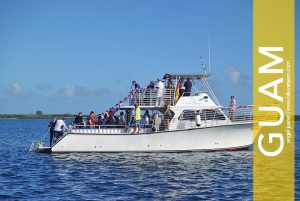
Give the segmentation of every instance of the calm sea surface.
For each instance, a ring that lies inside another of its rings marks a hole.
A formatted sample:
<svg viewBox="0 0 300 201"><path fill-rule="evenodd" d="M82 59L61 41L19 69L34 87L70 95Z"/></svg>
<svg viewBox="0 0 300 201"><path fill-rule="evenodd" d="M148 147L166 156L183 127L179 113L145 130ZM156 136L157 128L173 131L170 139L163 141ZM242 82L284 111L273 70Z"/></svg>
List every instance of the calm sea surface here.
<svg viewBox="0 0 300 201"><path fill-rule="evenodd" d="M0 119L0 199L9 200L126 200L252 200L252 151L193 153L172 153L114 154L51 154L31 153L27 152L33 140L42 138L47 129L48 120ZM300 192L300 122L296 122L296 195L299 200ZM45 142L49 144L49 136L46 134Z"/></svg>

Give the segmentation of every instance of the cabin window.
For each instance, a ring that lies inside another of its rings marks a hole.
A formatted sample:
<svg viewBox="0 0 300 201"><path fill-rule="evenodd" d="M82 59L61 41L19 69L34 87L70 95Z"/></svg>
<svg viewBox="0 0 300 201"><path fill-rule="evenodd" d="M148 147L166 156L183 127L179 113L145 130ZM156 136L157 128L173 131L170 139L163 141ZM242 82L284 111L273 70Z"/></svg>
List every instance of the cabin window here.
<svg viewBox="0 0 300 201"><path fill-rule="evenodd" d="M224 120L226 119L224 115L217 109L205 109L203 110L184 110L180 116L179 115L179 120L193 120L195 119L195 115L200 114L201 119L204 120Z"/></svg>

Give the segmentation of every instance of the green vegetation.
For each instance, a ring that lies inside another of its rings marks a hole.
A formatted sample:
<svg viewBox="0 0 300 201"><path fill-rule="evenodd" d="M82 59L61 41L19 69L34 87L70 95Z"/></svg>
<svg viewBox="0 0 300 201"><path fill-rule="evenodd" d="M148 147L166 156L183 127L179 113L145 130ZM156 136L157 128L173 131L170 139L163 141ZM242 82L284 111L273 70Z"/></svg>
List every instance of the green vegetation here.
<svg viewBox="0 0 300 201"><path fill-rule="evenodd" d="M36 113L36 115L43 115L43 112L41 110L37 110Z"/></svg>

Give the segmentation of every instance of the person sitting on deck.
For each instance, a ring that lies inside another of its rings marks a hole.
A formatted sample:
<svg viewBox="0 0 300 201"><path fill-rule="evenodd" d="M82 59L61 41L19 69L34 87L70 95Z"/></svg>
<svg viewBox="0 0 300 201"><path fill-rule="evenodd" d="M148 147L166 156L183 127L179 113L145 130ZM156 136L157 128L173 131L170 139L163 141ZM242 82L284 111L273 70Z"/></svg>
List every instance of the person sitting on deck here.
<svg viewBox="0 0 300 201"><path fill-rule="evenodd" d="M82 116L82 112L78 112L80 113L75 117L73 124L74 123L75 128L82 128L84 124L84 122Z"/></svg>
<svg viewBox="0 0 300 201"><path fill-rule="evenodd" d="M140 121L141 119L140 108L138 104L135 104L135 125L134 130L132 134L139 134L140 128Z"/></svg>
<svg viewBox="0 0 300 201"><path fill-rule="evenodd" d="M54 144L55 144L57 140L61 137L62 137L64 130L62 129L67 129L67 127L65 123L65 119L63 116L62 119L58 119L56 122L54 129Z"/></svg>

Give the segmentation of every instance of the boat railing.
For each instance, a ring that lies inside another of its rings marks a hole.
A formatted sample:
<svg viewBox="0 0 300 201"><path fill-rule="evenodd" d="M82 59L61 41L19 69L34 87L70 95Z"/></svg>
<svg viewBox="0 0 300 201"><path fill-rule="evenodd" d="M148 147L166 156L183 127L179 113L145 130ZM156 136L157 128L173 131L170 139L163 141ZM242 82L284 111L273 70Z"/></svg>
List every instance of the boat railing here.
<svg viewBox="0 0 300 201"><path fill-rule="evenodd" d="M119 125L113 124L115 125L74 125L69 127L68 132L71 133L83 133L88 134L92 133L97 134L122 134L126 133L129 134L133 132L134 128L134 124L121 125L117 124ZM146 133L151 131L152 126L147 126L143 125L142 124L140 133Z"/></svg>
<svg viewBox="0 0 300 201"><path fill-rule="evenodd" d="M253 105L248 105L246 106L238 106L235 108L221 108L225 115L226 114L230 121L230 123L238 123L243 122L264 121L277 121L279 118L279 116L277 112L273 112L265 113L259 112L258 108L260 107ZM254 118L255 115L255 120Z"/></svg>
<svg viewBox="0 0 300 201"><path fill-rule="evenodd" d="M137 89L131 93L130 100L130 105L138 104L140 106L164 106L167 101L169 102L171 106L175 105L176 103L176 99L175 88L167 89L169 88L165 89L164 89L162 93L156 89Z"/></svg>
<svg viewBox="0 0 300 201"><path fill-rule="evenodd" d="M157 118L150 118L150 125L145 125L143 119L141 121L141 129L140 133L151 133L157 131L172 130L176 130L189 129L201 127L211 127L216 126L237 124L252 123L253 121L253 113L256 109L251 105L249 106L238 106L235 108L227 108L221 107L213 109L189 110L184 110L180 116L176 118L174 117L170 120L166 119L164 115L158 115L157 113ZM125 125L74 125L69 128L69 132L76 133L84 133L107 134L129 134L133 132L134 128L134 123L130 123Z"/></svg>
<svg viewBox="0 0 300 201"><path fill-rule="evenodd" d="M170 123L171 130L182 129L188 129L200 127L209 127L221 125L240 124L253 122L253 108L250 104L250 106L239 106L235 108L222 108L224 107L213 109L190 110L184 110L182 114L177 119L173 118Z"/></svg>
<svg viewBox="0 0 300 201"><path fill-rule="evenodd" d="M99 125L98 124L92 125L76 125L76 124L72 126L69 128L74 129L95 129L110 128L124 128L127 126L125 125L115 124Z"/></svg>
<svg viewBox="0 0 300 201"><path fill-rule="evenodd" d="M234 122L244 122L253 121L253 106L251 105L247 105L249 106L238 106L234 108L226 107L228 108L221 108L224 113L225 114L226 114L229 119L231 123Z"/></svg>

